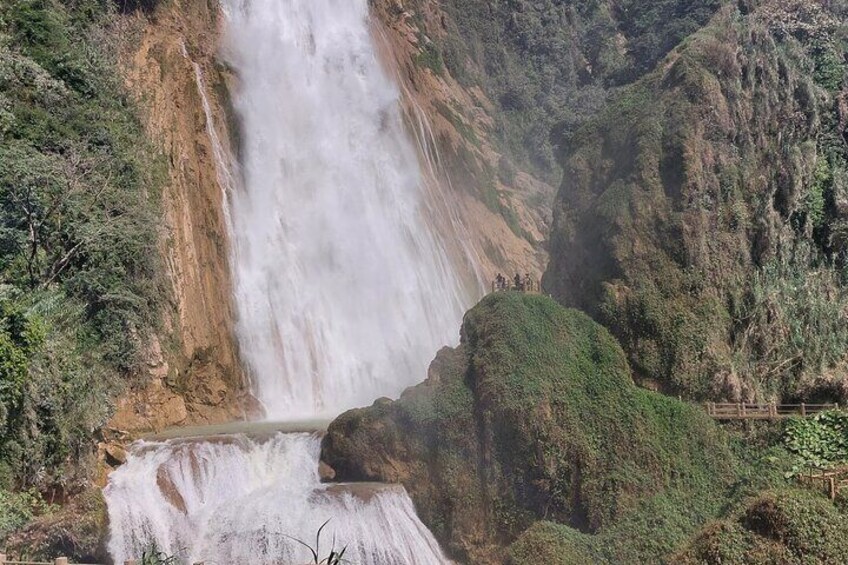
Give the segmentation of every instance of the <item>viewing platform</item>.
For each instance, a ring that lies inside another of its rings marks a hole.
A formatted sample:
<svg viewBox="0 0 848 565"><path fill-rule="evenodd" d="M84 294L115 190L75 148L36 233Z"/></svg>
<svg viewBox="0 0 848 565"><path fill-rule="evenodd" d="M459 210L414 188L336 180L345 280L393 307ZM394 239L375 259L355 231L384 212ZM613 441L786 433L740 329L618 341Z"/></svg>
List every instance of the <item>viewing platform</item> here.
<svg viewBox="0 0 848 565"><path fill-rule="evenodd" d="M512 291L537 294L541 294L541 285L538 279L533 278L528 273L521 277L518 273L513 277L505 277L499 274L491 282L491 293L499 292Z"/></svg>

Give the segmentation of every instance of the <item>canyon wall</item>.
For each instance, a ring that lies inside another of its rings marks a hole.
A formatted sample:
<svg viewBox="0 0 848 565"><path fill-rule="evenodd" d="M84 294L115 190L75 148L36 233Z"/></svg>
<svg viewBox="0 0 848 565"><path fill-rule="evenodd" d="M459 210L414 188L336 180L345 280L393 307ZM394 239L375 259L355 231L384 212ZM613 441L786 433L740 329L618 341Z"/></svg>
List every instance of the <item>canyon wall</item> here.
<svg viewBox="0 0 848 565"><path fill-rule="evenodd" d="M439 199L446 199L445 209L456 216L461 229L455 232L455 239L472 247L479 275L487 286L496 272L540 275L546 266L547 256L543 244L547 237L554 189L539 177L513 167L511 158L497 143L494 126L497 108L478 85L460 83L433 52L434 42L448 33L445 13L440 3L429 1L373 0L371 4L375 38L382 44L385 64L394 74L404 94L404 110L410 134L417 140L427 177Z"/></svg>

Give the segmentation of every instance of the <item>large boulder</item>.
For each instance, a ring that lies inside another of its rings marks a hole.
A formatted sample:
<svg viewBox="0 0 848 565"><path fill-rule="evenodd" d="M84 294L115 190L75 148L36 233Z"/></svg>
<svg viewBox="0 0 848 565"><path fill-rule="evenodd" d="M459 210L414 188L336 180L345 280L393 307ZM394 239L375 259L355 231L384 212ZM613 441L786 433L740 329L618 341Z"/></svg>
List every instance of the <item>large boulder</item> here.
<svg viewBox="0 0 848 565"><path fill-rule="evenodd" d="M460 347L442 350L433 362L427 382L406 391L397 402L381 401L369 408L349 411L332 423L323 443L322 458L342 481L381 481L402 483L412 496L421 517L454 557L471 562L496 562L505 560L504 548L534 522L544 519L560 523L578 532L595 533L622 519L649 497L683 485L699 485L706 493L719 489L730 476L730 457L719 431L700 409L635 387L623 352L611 334L584 314L563 308L547 297L502 292L485 299L465 316Z"/></svg>

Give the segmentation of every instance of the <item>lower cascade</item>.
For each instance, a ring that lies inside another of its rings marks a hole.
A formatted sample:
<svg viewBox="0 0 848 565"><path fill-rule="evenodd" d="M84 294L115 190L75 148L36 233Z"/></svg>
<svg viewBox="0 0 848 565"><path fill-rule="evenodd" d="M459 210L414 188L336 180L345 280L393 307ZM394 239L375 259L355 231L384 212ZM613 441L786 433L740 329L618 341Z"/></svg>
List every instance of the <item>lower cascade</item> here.
<svg viewBox="0 0 848 565"><path fill-rule="evenodd" d="M315 434L277 434L262 441L242 435L222 436L214 441L176 440L136 444L126 463L112 474L106 491L112 534L108 550L118 564L153 549L188 563L227 564L298 564L310 562L312 554L296 540L315 546L316 532L326 520L330 520L320 540L319 555L327 556L334 545L336 551L346 547L345 557L350 563L397 564L405 563L438 564L447 562L433 537L416 516L411 500L402 487L370 484L320 484L317 463L321 439Z"/></svg>
<svg viewBox="0 0 848 565"><path fill-rule="evenodd" d="M394 395L425 378L427 364L438 349L456 340L461 316L473 293L463 289L440 235L432 226L418 158L401 119L399 90L380 65L370 26L367 0L223 0L225 36L223 55L239 80L232 100L241 128L238 174L214 143L225 202L232 246L231 263L240 350L253 390L267 417L282 421L330 417L384 395ZM185 562L223 565L303 564L314 558L298 540L314 545L317 530L328 520L318 550L320 559L346 546L345 560L360 564L435 564L448 562L433 537L417 517L409 496L401 486L322 484L318 477L320 434L280 433L251 436L243 434L133 444L127 462L112 474L105 492L110 520L109 552L117 564L154 550ZM220 140L205 102L212 142ZM204 80L195 67L203 101Z"/></svg>

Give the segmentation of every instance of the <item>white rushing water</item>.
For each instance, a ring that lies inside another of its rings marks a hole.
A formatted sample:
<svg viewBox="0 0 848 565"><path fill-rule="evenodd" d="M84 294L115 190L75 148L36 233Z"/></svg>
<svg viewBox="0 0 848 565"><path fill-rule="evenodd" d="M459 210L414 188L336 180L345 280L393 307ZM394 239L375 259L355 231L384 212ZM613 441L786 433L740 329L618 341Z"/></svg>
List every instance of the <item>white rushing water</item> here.
<svg viewBox="0 0 848 565"><path fill-rule="evenodd" d="M230 227L237 330L242 358L267 418L277 420L332 417L347 408L367 404L381 396L394 396L425 377L427 364L439 348L457 341L462 313L469 300L435 227L455 222L443 197L424 186L415 148L403 130L398 89L381 67L370 31L367 0L222 0L226 20L224 56L239 79L232 101L241 125L240 160L236 168L218 133L200 65L193 64ZM134 444L126 463L112 474L105 493L110 519L109 551L117 564L155 548L184 562L223 565L306 564L312 557L295 539L313 543L317 527L330 518L320 550L325 558L335 537L336 548L346 546L348 562L364 565L436 564L448 562L429 531L421 524L403 487L321 485L317 472L321 438L310 434L277 434L259 441L243 435Z"/></svg>
<svg viewBox="0 0 848 565"><path fill-rule="evenodd" d="M393 396L423 379L429 362L440 347L455 343L465 304L460 280L426 217L422 176L414 147L405 134L399 106L400 92L381 67L369 28L367 0L227 0L226 58L237 71L240 87L233 100L244 131L241 158L245 189L234 192L231 202L237 329L241 350L260 402L271 420L334 415L347 408L366 404L381 396Z"/></svg>
<svg viewBox="0 0 848 565"><path fill-rule="evenodd" d="M434 538L416 517L411 501L401 487L320 485L317 469L319 439L311 434L281 434L261 442L233 435L216 442L173 442L136 445L126 464L111 474L107 494L111 532L109 551L117 564L136 558L155 544L166 555L179 557L183 563L203 562L218 565L307 564L312 555L294 539L299 539L315 547L316 532L325 520L330 520L320 544L321 557L327 557L334 543L337 550L346 547L345 556L350 563L383 565L440 564L446 562Z"/></svg>

